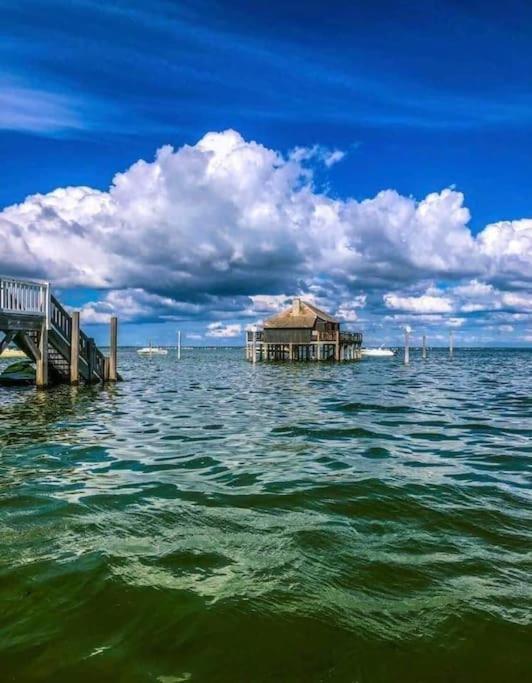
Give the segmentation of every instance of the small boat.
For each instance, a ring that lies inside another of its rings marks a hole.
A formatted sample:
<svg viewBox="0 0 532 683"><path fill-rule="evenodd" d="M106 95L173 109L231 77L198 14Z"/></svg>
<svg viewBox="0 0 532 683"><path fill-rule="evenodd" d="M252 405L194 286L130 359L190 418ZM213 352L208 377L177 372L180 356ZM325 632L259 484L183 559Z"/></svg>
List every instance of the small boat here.
<svg viewBox="0 0 532 683"><path fill-rule="evenodd" d="M0 375L0 384L5 385L27 385L35 383L36 375L36 371L32 361L27 359L13 362L5 368Z"/></svg>
<svg viewBox="0 0 532 683"><path fill-rule="evenodd" d="M137 354L144 356L151 356L158 355L160 356L168 354L168 350L160 347L153 347L150 342L150 346L146 347L137 350Z"/></svg>
<svg viewBox="0 0 532 683"><path fill-rule="evenodd" d="M373 348L361 349L362 356L373 357L392 357L396 354L393 350L381 347L377 348Z"/></svg>

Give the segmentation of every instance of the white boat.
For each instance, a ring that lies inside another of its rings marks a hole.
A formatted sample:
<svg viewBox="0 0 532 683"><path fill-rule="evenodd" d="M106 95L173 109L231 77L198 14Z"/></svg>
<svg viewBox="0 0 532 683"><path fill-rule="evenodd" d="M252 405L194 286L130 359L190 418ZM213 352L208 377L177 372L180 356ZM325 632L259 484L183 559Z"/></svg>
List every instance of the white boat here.
<svg viewBox="0 0 532 683"><path fill-rule="evenodd" d="M396 354L393 350L381 347L377 348L373 348L361 349L362 356L373 357L392 357Z"/></svg>
<svg viewBox="0 0 532 683"><path fill-rule="evenodd" d="M168 350L160 347L155 347L150 344L148 347L145 347L137 350L138 355L147 356L160 355L160 356L168 354Z"/></svg>

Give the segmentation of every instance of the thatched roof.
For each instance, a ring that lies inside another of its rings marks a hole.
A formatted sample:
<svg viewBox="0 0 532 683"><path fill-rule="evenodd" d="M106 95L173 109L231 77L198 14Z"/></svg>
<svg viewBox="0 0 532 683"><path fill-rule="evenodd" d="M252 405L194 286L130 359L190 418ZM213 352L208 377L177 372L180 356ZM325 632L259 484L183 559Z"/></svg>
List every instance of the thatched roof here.
<svg viewBox="0 0 532 683"><path fill-rule="evenodd" d="M264 321L264 328L313 328L318 319L327 322L338 323L338 321L327 313L310 304L299 299L295 299L291 307Z"/></svg>

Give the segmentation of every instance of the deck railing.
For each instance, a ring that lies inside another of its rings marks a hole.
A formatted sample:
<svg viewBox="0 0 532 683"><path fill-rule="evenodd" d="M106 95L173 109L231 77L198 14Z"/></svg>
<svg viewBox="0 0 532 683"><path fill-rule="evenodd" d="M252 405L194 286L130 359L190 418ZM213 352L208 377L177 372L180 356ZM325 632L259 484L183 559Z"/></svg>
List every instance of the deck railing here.
<svg viewBox="0 0 532 683"><path fill-rule="evenodd" d="M263 340L264 334L262 330L259 330L255 331L255 341L258 342L262 342ZM247 329L246 334L247 343L252 343L253 341L253 331L248 330Z"/></svg>
<svg viewBox="0 0 532 683"><path fill-rule="evenodd" d="M0 312L22 315L27 315L43 317L48 321L50 320L50 287L48 282L42 282L30 281L22 279L2 276L0 279Z"/></svg>
<svg viewBox="0 0 532 683"><path fill-rule="evenodd" d="M356 332L340 332L340 343L352 343L362 345L362 333Z"/></svg>
<svg viewBox="0 0 532 683"><path fill-rule="evenodd" d="M50 313L52 325L53 325L55 330L60 333L67 342L70 343L72 326L72 320L71 315L67 312L56 298L52 295L50 299Z"/></svg>
<svg viewBox="0 0 532 683"><path fill-rule="evenodd" d="M362 344L362 333L358 332L340 332L340 343L347 344ZM337 331L327 332L321 332L313 331L312 342L337 342ZM264 335L263 331L255 331L255 342L261 342L264 340ZM246 334L246 340L249 345L253 342L253 332L247 329Z"/></svg>

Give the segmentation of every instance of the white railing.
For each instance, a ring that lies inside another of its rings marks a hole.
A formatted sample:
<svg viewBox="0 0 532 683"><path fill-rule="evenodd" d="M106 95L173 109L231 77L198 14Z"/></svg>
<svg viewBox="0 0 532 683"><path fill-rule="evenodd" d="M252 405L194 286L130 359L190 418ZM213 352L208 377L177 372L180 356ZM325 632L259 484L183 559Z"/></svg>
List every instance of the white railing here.
<svg viewBox="0 0 532 683"><path fill-rule="evenodd" d="M50 285L46 282L33 281L10 277L6 277L0 276L0 313L7 313L19 315L27 315L44 317L49 323L50 319Z"/></svg>

